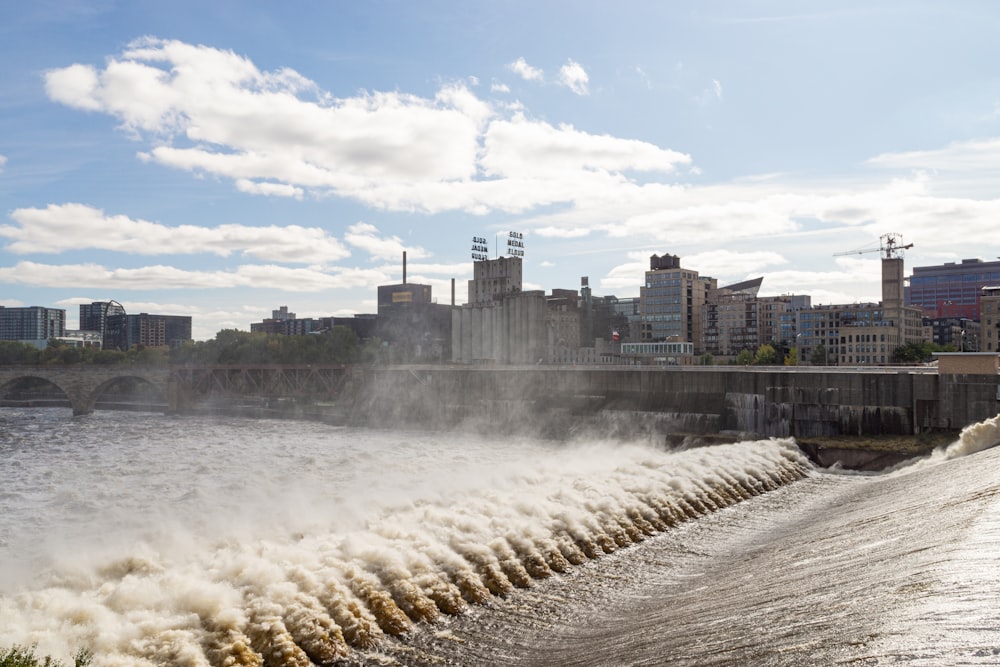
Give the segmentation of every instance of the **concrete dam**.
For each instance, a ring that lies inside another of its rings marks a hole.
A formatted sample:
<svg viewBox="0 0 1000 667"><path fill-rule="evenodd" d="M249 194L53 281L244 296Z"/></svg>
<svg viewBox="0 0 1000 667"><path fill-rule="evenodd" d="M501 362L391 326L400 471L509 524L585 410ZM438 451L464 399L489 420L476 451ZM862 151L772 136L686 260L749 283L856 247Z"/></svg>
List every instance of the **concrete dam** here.
<svg viewBox="0 0 1000 667"><path fill-rule="evenodd" d="M1000 412L1000 375L937 374L936 369L916 368L855 369L756 367L497 367L412 367L367 368L355 389L354 419L372 424L397 427L444 428L455 426L537 432L554 436L591 429L608 434L737 434L742 437L792 437L796 438L906 436L939 432L956 433L964 426L993 417Z"/></svg>

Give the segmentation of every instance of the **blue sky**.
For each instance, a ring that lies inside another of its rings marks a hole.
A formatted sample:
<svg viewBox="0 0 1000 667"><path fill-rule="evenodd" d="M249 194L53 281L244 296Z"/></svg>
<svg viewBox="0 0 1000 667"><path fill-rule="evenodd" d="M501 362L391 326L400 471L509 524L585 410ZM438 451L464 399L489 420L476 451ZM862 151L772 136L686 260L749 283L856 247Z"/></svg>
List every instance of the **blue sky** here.
<svg viewBox="0 0 1000 667"><path fill-rule="evenodd" d="M283 304L301 317L376 312L376 286L402 280L401 252L408 251L408 281L430 284L439 303L449 302L452 278L464 303L474 235L496 242L512 230L524 233L526 288L577 288L586 275L596 295L636 296L651 254L676 253L684 266L727 283L764 275L764 294L812 294L814 304L879 300L878 253L837 254L878 245L880 234L897 233L914 246L906 255L907 267L1000 256L1000 7L992 2L336 2L37 1L0 3L0 305L65 307L71 329L81 302L115 299L132 312L192 315L195 339L211 338L221 328L245 329Z"/></svg>

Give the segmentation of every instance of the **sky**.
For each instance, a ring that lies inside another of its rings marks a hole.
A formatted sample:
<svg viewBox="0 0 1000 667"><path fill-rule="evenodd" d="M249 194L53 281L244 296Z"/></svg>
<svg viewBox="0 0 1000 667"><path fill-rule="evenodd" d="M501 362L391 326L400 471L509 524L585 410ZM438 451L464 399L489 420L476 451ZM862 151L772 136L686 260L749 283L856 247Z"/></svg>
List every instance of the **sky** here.
<svg viewBox="0 0 1000 667"><path fill-rule="evenodd" d="M487 239L490 257L505 253L510 231L524 235L524 289L577 289L586 275L595 296L637 297L652 254L681 256L681 265L726 284L764 275L761 295L809 294L816 305L880 300L879 237L897 233L907 245L906 268L1000 255L1000 4L990 1L739 1L609 2L468 1L38 0L0 3L0 305L66 308L68 329L77 328L79 303L116 300L129 312L192 316L194 339L211 339L220 329L246 329L283 305L302 318L377 312L377 285L401 283L405 250L408 282L430 284L437 303L465 302L474 237Z"/></svg>

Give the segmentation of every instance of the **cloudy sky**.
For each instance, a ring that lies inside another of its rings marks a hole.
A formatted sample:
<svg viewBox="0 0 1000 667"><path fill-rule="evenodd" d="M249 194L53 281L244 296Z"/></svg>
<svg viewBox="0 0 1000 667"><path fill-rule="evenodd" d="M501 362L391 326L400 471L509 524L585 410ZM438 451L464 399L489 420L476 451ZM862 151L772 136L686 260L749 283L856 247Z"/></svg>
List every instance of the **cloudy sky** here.
<svg viewBox="0 0 1000 667"><path fill-rule="evenodd" d="M878 253L850 253L877 247L882 233L902 234L908 267L1000 254L1000 5L991 1L663 2L271 1L36 0L0 3L0 305L62 307L74 329L80 302L115 299L130 312L192 315L197 340L226 328L246 329L283 304L302 318L376 312L376 286L402 281L402 251L408 251L408 281L430 284L439 303L450 303L452 278L464 303L473 236L487 238L491 255L505 251L508 231L524 234L526 288L577 288L586 275L596 295L637 296L651 253L681 255L682 265L727 283L764 275L764 294L812 294L814 304L879 300Z"/></svg>

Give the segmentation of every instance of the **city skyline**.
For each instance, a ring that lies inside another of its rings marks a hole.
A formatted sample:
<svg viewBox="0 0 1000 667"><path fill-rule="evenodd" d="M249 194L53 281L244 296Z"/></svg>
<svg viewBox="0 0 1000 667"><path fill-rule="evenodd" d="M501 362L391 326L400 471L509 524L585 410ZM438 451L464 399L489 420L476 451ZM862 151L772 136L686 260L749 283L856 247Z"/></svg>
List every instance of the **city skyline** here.
<svg viewBox="0 0 1000 667"><path fill-rule="evenodd" d="M431 285L438 303L449 302L453 278L460 304L473 271L472 239L486 239L491 257L504 248L509 230L524 234L524 289L576 289L586 275L595 295L638 296L650 254L680 255L682 266L717 279L720 286L763 275L762 294L810 294L814 305L880 301L880 253L850 251L878 248L880 235L896 232L912 245L905 268L1000 256L1000 58L994 36L1000 8L986 2L710 3L634 4L612 8L600 3L322 3L281 6L265 2L169 3L53 0L0 7L0 204L0 305L65 308L71 329L81 303L116 300L129 311L191 315L198 341L224 328L248 329L283 304L303 318L376 312L377 286L402 282L402 251L408 254L407 281Z"/></svg>

